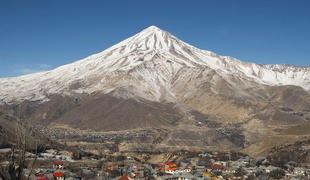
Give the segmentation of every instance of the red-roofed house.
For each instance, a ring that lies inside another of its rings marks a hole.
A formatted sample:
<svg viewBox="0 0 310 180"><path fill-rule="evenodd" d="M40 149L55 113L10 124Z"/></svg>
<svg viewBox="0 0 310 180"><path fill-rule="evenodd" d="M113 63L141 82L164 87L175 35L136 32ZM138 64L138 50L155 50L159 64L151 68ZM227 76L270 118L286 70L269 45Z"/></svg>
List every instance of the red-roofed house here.
<svg viewBox="0 0 310 180"><path fill-rule="evenodd" d="M36 174L37 180L48 180L50 179L46 177L44 173L38 173Z"/></svg>
<svg viewBox="0 0 310 180"><path fill-rule="evenodd" d="M224 170L225 168L226 167L222 164L218 163L213 163L209 165L208 168L212 170Z"/></svg>
<svg viewBox="0 0 310 180"><path fill-rule="evenodd" d="M65 176L63 172L57 171L53 173L54 179L57 180L65 180Z"/></svg>
<svg viewBox="0 0 310 180"><path fill-rule="evenodd" d="M167 172L168 171L173 171L177 170L177 165L174 163L170 161L169 161L165 163L160 165L160 170Z"/></svg>

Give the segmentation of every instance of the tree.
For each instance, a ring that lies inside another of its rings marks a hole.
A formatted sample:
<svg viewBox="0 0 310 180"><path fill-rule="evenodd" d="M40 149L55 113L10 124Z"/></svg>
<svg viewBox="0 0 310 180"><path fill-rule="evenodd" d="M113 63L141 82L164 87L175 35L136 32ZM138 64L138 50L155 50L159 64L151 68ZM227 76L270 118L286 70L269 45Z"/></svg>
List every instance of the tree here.
<svg viewBox="0 0 310 180"><path fill-rule="evenodd" d="M234 174L236 177L242 177L247 174L247 171L242 167L238 167L240 168L237 168Z"/></svg>
<svg viewBox="0 0 310 180"><path fill-rule="evenodd" d="M72 155L72 159L77 160L81 160L82 159L82 155L78 150L74 150L76 151L73 151Z"/></svg>
<svg viewBox="0 0 310 180"><path fill-rule="evenodd" d="M269 174L269 177L276 179L282 179L285 175L285 171L284 170L280 168L275 168L277 169L273 169Z"/></svg>
<svg viewBox="0 0 310 180"><path fill-rule="evenodd" d="M20 118L15 121L11 123L15 123L15 140L13 144L12 142L11 153L8 159L7 159L9 163L7 166L1 166L0 169L0 179L7 180L19 180L23 179L23 172L26 167L26 154L29 144L31 135L33 134L31 126L24 121L19 120L22 118ZM35 162L36 162L36 158L35 158L31 166L30 172L27 178L29 180L31 175L33 174L33 170ZM36 153L37 151L37 142L36 144Z"/></svg>
<svg viewBox="0 0 310 180"><path fill-rule="evenodd" d="M9 165L4 167L1 167L0 172L0 177L4 180L21 180L23 175L22 173L26 165L25 162L26 158L26 134L25 129L20 126L20 124L17 124L16 129L15 136L16 134L16 141L14 145L12 146L11 150L11 154L9 157L8 162L9 160Z"/></svg>

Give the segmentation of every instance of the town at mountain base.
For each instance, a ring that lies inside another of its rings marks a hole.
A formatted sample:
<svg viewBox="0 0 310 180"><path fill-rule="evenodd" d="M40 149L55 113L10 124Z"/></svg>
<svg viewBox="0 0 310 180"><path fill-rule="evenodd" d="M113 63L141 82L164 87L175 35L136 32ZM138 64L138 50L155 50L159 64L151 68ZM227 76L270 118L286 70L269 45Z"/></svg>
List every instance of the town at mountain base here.
<svg viewBox="0 0 310 180"><path fill-rule="evenodd" d="M14 142L13 134L14 128L10 122L15 121L29 125L40 136L36 139L46 138L50 139L49 144L57 143L54 149L77 147L86 154L91 153L96 155L126 153L135 152L138 157L140 152L155 154L183 151L194 152L240 152L253 158L270 157L268 164L279 165L277 159L285 165L293 161L296 166L310 164L309 151L307 143L310 138L310 96L310 68L285 65L260 65L241 61L231 57L221 56L214 53L196 48L178 39L169 33L153 25L139 33L101 52L64 66L49 71L17 77L0 79L0 107L1 113L0 141L3 147L10 147ZM298 149L297 153L284 159L285 149L293 149L294 145Z"/></svg>

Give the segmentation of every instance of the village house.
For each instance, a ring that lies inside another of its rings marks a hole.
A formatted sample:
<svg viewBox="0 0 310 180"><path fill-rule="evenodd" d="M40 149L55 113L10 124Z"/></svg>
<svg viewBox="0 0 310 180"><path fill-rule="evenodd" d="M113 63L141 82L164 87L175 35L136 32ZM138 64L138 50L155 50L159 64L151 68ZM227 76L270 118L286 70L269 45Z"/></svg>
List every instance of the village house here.
<svg viewBox="0 0 310 180"><path fill-rule="evenodd" d="M213 180L218 180L219 178L211 172L210 172L206 170L203 174L204 179Z"/></svg>
<svg viewBox="0 0 310 180"><path fill-rule="evenodd" d="M196 178L192 175L190 174L183 174L179 175L180 174L176 175L168 175L160 177L160 179L165 180L191 180Z"/></svg>
<svg viewBox="0 0 310 180"><path fill-rule="evenodd" d="M177 165L173 162L169 161L167 162L166 162L162 164L159 165L160 169L159 167L160 170L165 172L171 174L171 172L177 170Z"/></svg>
<svg viewBox="0 0 310 180"><path fill-rule="evenodd" d="M49 178L45 176L45 174L40 172L38 173L35 174L35 175L37 179L38 180L49 180Z"/></svg>
<svg viewBox="0 0 310 180"><path fill-rule="evenodd" d="M213 162L215 163L211 163L208 165L208 169L212 170L213 171L223 171L225 168L224 164L219 162Z"/></svg>
<svg viewBox="0 0 310 180"><path fill-rule="evenodd" d="M54 180L65 180L65 176L63 172L59 171L57 171L53 173Z"/></svg>
<svg viewBox="0 0 310 180"><path fill-rule="evenodd" d="M297 168L294 168L293 173L294 175L301 176L305 175L305 169L299 167L295 167Z"/></svg>
<svg viewBox="0 0 310 180"><path fill-rule="evenodd" d="M56 169L64 169L64 162L62 161L54 161L53 164L53 168Z"/></svg>
<svg viewBox="0 0 310 180"><path fill-rule="evenodd" d="M123 175L125 176L121 176L121 177L117 179L120 180L134 180L126 175Z"/></svg>

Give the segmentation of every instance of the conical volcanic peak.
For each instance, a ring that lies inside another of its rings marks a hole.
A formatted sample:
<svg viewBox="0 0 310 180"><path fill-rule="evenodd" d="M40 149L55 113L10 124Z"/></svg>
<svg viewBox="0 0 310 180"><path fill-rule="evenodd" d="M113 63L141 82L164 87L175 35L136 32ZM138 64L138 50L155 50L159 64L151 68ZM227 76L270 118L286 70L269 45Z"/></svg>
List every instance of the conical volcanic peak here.
<svg viewBox="0 0 310 180"><path fill-rule="evenodd" d="M152 25L148 27L141 31L141 32L145 32L143 31L148 32L160 32L165 31L160 28L154 25Z"/></svg>
<svg viewBox="0 0 310 180"><path fill-rule="evenodd" d="M161 29L155 26L150 26L135 35L120 43L119 42L119 46L125 46L131 50L138 50L136 49L144 50L169 50L173 44L173 43L181 41L179 40L168 32Z"/></svg>
<svg viewBox="0 0 310 180"><path fill-rule="evenodd" d="M309 68L294 68L283 66L269 66L252 63L243 62L233 58L219 55L212 52L199 49L180 40L168 32L155 26L150 26L131 37L99 53L87 57L73 63L62 66L50 71L13 78L4 78L0 79L0 102L12 102L26 100L46 100L49 95L56 94L63 94L86 93L90 94L95 92L108 93L120 88L132 90L129 86L140 90L129 94L152 100L166 99L170 100L178 95L173 88L177 79L183 80L188 77L191 77L193 71L210 69L228 82L230 77L244 81L272 86L285 85L293 85L302 87L308 91L310 88L310 72ZM194 76L190 81L196 81ZM198 81L194 85L201 85ZM183 87L182 82L179 87Z"/></svg>

